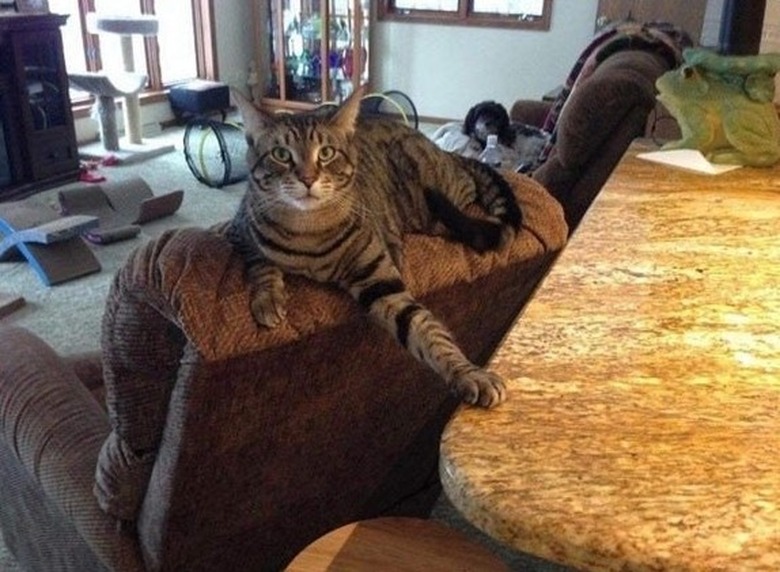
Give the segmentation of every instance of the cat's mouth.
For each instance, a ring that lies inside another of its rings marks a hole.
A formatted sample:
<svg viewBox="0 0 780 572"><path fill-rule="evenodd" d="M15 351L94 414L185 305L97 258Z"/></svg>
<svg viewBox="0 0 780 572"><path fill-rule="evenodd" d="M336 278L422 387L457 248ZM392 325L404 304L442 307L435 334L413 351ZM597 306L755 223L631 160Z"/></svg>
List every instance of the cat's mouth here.
<svg viewBox="0 0 780 572"><path fill-rule="evenodd" d="M321 208L327 203L326 193L317 185L308 186L303 184L297 184L281 189L283 202L293 209L304 211L307 210L313 210Z"/></svg>
<svg viewBox="0 0 780 572"><path fill-rule="evenodd" d="M293 202L296 207L302 210L313 210L321 207L324 203L323 198L310 190L294 198Z"/></svg>

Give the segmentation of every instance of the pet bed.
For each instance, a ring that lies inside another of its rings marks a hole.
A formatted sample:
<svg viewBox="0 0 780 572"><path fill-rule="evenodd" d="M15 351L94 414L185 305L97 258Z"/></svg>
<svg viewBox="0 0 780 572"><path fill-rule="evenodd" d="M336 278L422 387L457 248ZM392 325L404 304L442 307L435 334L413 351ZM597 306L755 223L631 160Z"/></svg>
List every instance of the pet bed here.
<svg viewBox="0 0 780 572"><path fill-rule="evenodd" d="M86 231L83 237L93 243L104 244L135 237L140 231L140 225L149 221L173 214L181 205L183 198L183 190L177 190L163 195L155 196L145 181L139 177L134 177L124 181L98 185L88 185L60 191L58 197L63 214L82 214L97 217L99 225Z"/></svg>
<svg viewBox="0 0 780 572"><path fill-rule="evenodd" d="M0 232L3 236L0 242L0 262L20 259L20 255L25 258L45 285L49 286L101 270L100 263L79 235L98 224L98 219L93 216L82 215L62 217L54 210L41 203L27 200L0 204Z"/></svg>
<svg viewBox="0 0 780 572"><path fill-rule="evenodd" d="M508 169L523 173L529 173L539 166L540 155L549 140L550 135L535 127L516 123L511 125L514 135L514 141L513 146L497 145L502 156L502 164ZM455 121L443 124L430 136L437 146L443 150L467 157L478 158L484 147L476 138L464 133L464 126L462 122Z"/></svg>

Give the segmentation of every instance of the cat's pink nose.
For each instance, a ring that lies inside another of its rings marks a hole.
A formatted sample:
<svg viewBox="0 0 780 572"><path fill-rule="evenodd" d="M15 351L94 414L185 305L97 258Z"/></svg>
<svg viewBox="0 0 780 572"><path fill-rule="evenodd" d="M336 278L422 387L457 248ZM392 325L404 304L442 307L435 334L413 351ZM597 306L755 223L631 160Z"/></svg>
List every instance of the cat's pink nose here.
<svg viewBox="0 0 780 572"><path fill-rule="evenodd" d="M306 187L310 189L317 179L316 175L308 173L300 173L298 178Z"/></svg>

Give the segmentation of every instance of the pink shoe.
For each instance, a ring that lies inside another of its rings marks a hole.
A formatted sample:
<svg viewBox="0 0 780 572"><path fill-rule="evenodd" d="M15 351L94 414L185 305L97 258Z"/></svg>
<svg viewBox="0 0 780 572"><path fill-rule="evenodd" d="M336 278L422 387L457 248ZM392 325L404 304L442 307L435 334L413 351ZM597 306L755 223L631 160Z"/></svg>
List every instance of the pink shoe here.
<svg viewBox="0 0 780 572"><path fill-rule="evenodd" d="M103 166L115 166L119 164L121 160L117 156L113 154L109 154L104 157L100 161Z"/></svg>
<svg viewBox="0 0 780 572"><path fill-rule="evenodd" d="M79 181L87 183L97 183L105 181L106 179L103 175L96 171L92 170L84 170L82 169L79 176Z"/></svg>

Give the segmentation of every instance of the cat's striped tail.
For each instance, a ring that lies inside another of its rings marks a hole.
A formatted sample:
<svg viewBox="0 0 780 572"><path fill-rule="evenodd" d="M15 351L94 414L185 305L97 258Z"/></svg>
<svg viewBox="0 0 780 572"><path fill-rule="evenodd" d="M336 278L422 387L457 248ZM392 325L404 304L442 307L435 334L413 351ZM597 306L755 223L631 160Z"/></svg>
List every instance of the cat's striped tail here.
<svg viewBox="0 0 780 572"><path fill-rule="evenodd" d="M472 179L471 184L460 188L468 188L467 194L451 197L437 189L425 189L424 194L427 206L433 217L443 223L451 233L454 239L468 245L478 253L496 249L513 240L522 223L522 214L511 186L501 174L490 167L475 160L455 155L463 169ZM486 218L467 214L463 206L475 202L490 216Z"/></svg>

